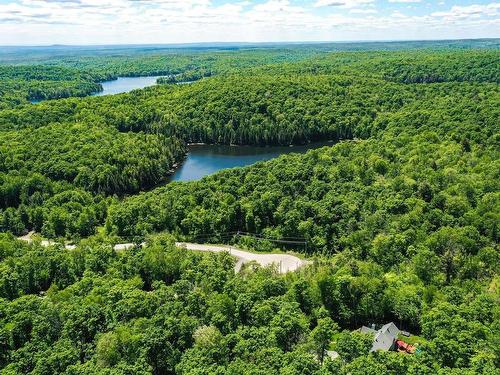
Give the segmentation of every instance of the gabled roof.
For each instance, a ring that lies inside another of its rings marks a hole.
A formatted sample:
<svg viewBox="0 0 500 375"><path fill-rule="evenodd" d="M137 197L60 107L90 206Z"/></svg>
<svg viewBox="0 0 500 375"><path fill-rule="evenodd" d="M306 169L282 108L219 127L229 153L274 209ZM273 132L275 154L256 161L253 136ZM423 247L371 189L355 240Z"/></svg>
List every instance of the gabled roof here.
<svg viewBox="0 0 500 375"><path fill-rule="evenodd" d="M385 351L390 350L394 343L400 333L400 331L396 325L392 322L385 324L382 328L377 331L371 328L363 326L359 329L360 332L374 335L374 339L372 347L370 351L374 351L381 350Z"/></svg>
<svg viewBox="0 0 500 375"><path fill-rule="evenodd" d="M391 323L388 323L381 328L380 331L384 332L388 332L390 334L395 337L397 337L401 331L398 328L393 322L389 322Z"/></svg>
<svg viewBox="0 0 500 375"><path fill-rule="evenodd" d="M392 322L383 326L380 330L376 332L371 350L369 351L374 351L381 350L386 351L390 350L398 336L400 331L395 324Z"/></svg>

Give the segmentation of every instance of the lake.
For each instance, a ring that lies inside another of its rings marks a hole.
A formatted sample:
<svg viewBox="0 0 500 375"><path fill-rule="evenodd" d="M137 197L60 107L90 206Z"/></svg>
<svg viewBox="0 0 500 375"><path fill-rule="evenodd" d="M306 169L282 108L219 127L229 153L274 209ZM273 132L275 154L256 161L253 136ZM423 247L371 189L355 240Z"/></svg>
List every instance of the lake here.
<svg viewBox="0 0 500 375"><path fill-rule="evenodd" d="M161 76L151 76L147 77L119 77L115 80L101 82L103 89L103 91L91 95L96 96L110 95L124 93L137 89L141 89L150 86L156 85L156 81Z"/></svg>
<svg viewBox="0 0 500 375"><path fill-rule="evenodd" d="M332 142L319 142L305 145L289 147L283 146L262 147L252 146L235 146L213 145L191 145L186 159L170 177L168 181L189 181L201 179L203 177L224 169L236 167L241 167L253 164L259 161L263 161L271 159L287 153L304 153L312 149L335 144Z"/></svg>

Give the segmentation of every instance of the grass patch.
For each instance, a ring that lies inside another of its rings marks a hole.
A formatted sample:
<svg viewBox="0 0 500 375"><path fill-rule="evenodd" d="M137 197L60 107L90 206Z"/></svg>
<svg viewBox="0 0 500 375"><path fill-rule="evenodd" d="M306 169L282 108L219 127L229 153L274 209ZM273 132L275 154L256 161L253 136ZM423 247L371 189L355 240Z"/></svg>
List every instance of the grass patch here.
<svg viewBox="0 0 500 375"><path fill-rule="evenodd" d="M427 342L427 340L419 336L413 335L407 336L409 337L400 334L397 338L409 344L418 346L422 344Z"/></svg>

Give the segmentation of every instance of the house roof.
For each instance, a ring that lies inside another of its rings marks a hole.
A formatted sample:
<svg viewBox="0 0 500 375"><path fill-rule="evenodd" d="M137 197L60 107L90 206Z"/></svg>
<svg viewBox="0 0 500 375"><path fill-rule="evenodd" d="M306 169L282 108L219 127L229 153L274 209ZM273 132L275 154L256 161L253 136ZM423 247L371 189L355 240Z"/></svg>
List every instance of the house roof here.
<svg viewBox="0 0 500 375"><path fill-rule="evenodd" d="M390 350L398 336L400 331L396 325L392 322L385 324L382 328L377 331L371 328L365 326L361 327L360 332L374 335L374 339L372 347L370 351L375 351L380 350L385 351Z"/></svg>
<svg viewBox="0 0 500 375"><path fill-rule="evenodd" d="M396 325L392 322L383 326L375 335L372 347L370 351L374 351L381 350L385 351L390 350L400 332Z"/></svg>
<svg viewBox="0 0 500 375"><path fill-rule="evenodd" d="M381 328L380 331L384 332L388 332L390 334L395 337L397 337L401 331L398 328L393 322L389 322L391 323L388 323Z"/></svg>
<svg viewBox="0 0 500 375"><path fill-rule="evenodd" d="M372 347L370 351L374 351L381 350L385 351L389 350L392 346L394 342L394 337L388 333L378 332L375 336Z"/></svg>

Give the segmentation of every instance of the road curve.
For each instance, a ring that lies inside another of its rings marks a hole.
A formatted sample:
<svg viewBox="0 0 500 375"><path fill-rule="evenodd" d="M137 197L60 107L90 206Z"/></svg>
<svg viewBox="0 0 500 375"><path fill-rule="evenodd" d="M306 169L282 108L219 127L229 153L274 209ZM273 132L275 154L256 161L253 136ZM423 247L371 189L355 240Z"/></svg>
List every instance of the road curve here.
<svg viewBox="0 0 500 375"><path fill-rule="evenodd" d="M189 250L219 253L222 252L227 252L238 260L235 266L235 271L239 272L242 266L246 263L253 261L264 267L270 265L275 264L279 273L283 273L292 272L310 263L309 261L303 260L295 256L287 254L267 254L253 253L230 246L214 245L176 242L176 246L185 248ZM117 244L113 247L115 251L125 251L135 247L135 243L124 243ZM18 238L18 239L32 244L34 232L31 232L26 235ZM48 240L43 240L39 243L44 247L55 245L56 242ZM64 247L69 250L73 250L77 246L70 244L64 244ZM145 247L145 242L140 245Z"/></svg>
<svg viewBox="0 0 500 375"><path fill-rule="evenodd" d="M227 252L238 260L235 266L235 271L238 272L244 264L249 262L254 261L263 266L267 266L273 264L277 266L279 273L293 272L301 267L310 263L295 256L287 254L266 254L252 253L230 246L212 245L189 243L177 242L176 246L185 248L189 250L211 252L217 253L222 252Z"/></svg>

